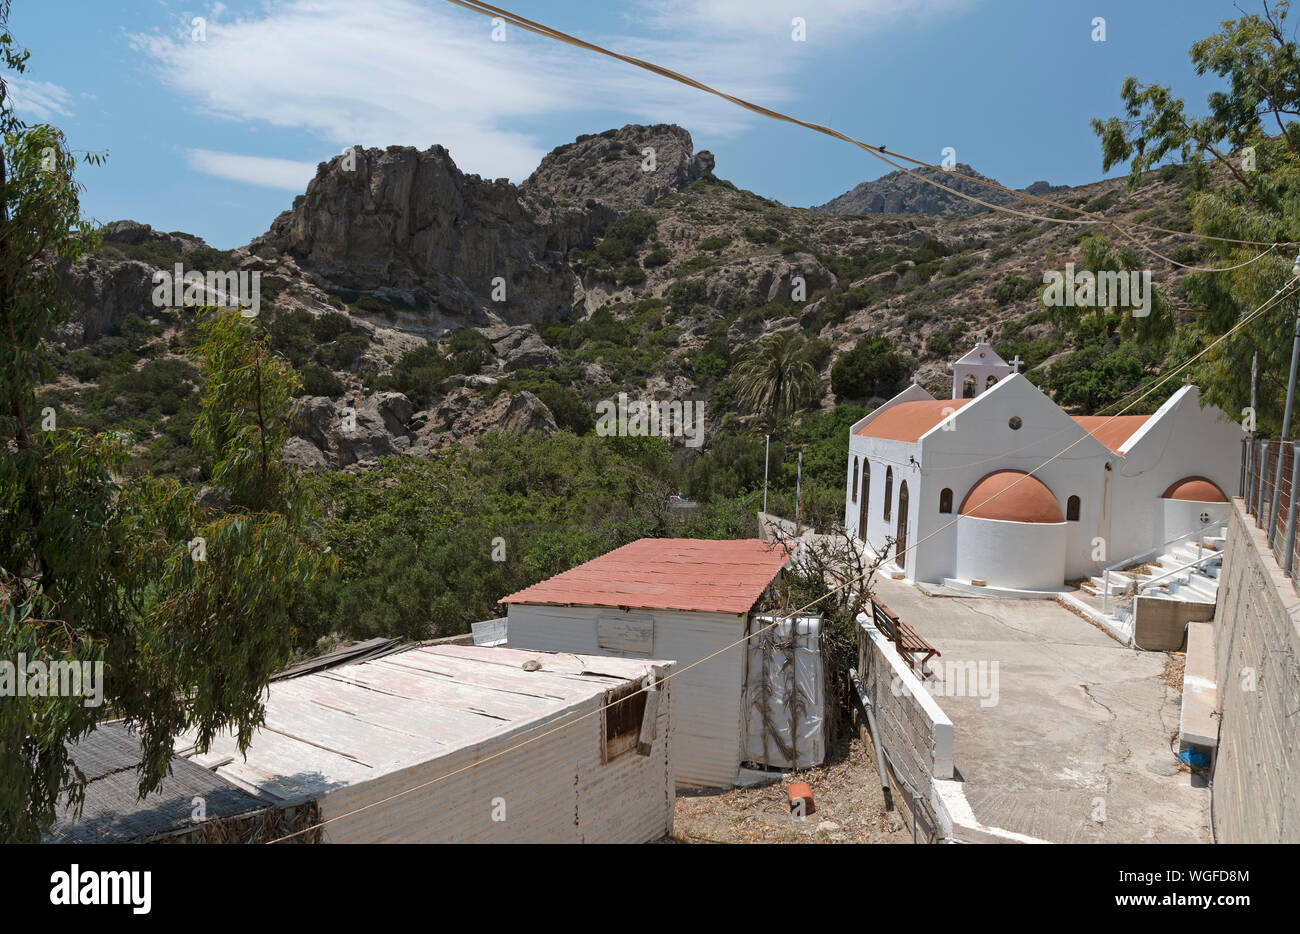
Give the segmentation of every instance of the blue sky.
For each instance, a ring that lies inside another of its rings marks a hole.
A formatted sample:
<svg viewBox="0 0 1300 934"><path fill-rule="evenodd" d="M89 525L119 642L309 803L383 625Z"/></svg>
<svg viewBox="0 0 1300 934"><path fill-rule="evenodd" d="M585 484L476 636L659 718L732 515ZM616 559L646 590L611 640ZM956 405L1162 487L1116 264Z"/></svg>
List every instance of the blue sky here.
<svg viewBox="0 0 1300 934"><path fill-rule="evenodd" d="M314 174L314 166L351 145L445 145L463 171L522 181L545 152L576 137L627 123L676 122L691 131L697 148L715 152L718 176L790 205L816 205L891 169L848 144L767 120L628 66L512 29L496 43L488 19L440 0L267 0L208 4L176 0L15 0L10 29L33 53L26 76L9 80L24 119L59 124L75 149L109 150L107 165L82 169L83 211L99 222L127 218L200 235L219 248L238 246L264 231ZM726 91L932 162L950 145L960 161L1017 188L1043 178L1055 184L1081 184L1102 177L1099 148L1087 120L1119 113L1119 85L1126 74L1171 85L1199 112L1214 81L1194 75L1186 50L1237 12L1227 0L1101 2L1097 0L588 0L496 0L521 15L689 74ZM1105 18L1106 42L1092 40L1094 17ZM806 41L792 41L792 18L806 22ZM194 17L206 21L202 41L195 40Z"/></svg>

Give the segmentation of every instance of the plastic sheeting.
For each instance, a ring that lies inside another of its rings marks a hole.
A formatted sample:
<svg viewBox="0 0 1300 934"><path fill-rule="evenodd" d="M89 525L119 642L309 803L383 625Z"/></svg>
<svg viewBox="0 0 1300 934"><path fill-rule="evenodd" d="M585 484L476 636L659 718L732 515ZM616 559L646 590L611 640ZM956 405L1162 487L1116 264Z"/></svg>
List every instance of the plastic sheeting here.
<svg viewBox="0 0 1300 934"><path fill-rule="evenodd" d="M784 620L749 640L745 698L745 728L744 761L779 768L804 768L822 764L826 753L824 669L820 644L821 616L800 616ZM749 632L757 632L771 625L775 616L752 616L749 625Z"/></svg>

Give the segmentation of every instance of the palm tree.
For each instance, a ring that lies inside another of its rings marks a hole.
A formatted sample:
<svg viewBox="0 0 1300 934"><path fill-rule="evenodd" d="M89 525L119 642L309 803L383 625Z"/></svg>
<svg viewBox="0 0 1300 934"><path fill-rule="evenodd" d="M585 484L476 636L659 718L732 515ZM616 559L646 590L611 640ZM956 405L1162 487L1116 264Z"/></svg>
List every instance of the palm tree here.
<svg viewBox="0 0 1300 934"><path fill-rule="evenodd" d="M737 400L752 411L770 413L792 412L818 397L822 388L820 379L815 369L803 355L803 342L792 333L787 332L769 335L759 340L745 351L735 369L737 381Z"/></svg>

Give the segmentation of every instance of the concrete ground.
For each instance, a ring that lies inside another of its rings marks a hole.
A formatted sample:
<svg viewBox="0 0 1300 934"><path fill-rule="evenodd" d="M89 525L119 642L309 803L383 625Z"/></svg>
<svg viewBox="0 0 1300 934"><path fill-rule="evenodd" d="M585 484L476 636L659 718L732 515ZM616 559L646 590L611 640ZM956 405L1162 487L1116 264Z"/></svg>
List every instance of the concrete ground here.
<svg viewBox="0 0 1300 934"><path fill-rule="evenodd" d="M930 664L942 681L934 685L935 700L954 723L956 772L969 805L980 824L1053 842L1209 842L1208 791L1175 758L1181 694L1163 679L1169 654L1127 649L1086 620L1053 601L926 595L903 581L875 579L876 596L943 653ZM985 683L972 682L957 697L958 678L947 666L957 662L983 664Z"/></svg>

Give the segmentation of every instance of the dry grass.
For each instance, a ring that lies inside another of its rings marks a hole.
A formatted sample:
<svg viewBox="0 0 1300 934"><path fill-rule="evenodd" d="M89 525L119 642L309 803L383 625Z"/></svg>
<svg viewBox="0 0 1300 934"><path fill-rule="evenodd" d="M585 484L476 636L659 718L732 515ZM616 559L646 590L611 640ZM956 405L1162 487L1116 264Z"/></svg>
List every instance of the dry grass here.
<svg viewBox="0 0 1300 934"><path fill-rule="evenodd" d="M1180 692L1182 691L1186 657L1184 653L1169 653L1161 677L1166 685Z"/></svg>

